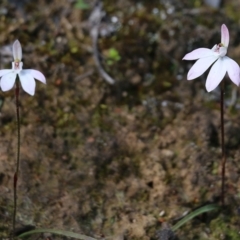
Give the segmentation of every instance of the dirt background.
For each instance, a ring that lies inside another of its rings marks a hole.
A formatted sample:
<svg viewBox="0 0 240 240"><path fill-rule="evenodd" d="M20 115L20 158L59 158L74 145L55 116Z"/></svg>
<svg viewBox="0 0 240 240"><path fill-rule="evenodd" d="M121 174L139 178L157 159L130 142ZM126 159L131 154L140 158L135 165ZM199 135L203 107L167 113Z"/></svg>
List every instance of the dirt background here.
<svg viewBox="0 0 240 240"><path fill-rule="evenodd" d="M194 81L186 81L186 75L193 62L181 60L186 53L198 47L211 47L220 42L220 27L225 22L231 34L228 55L240 64L240 5L238 1L226 1L218 8L211 8L201 0L163 1L103 0L104 15L102 21L98 43L101 61L106 72L116 80L116 84L110 85L101 77L95 65L88 19L95 1L78 1L78 7L75 1L57 0L15 1L1 0L0 5L0 69L10 68L12 60L12 44L17 38L22 43L24 68L39 69L46 76L47 86L38 82L34 98L21 91L21 174L19 182L17 224L20 229L28 224L36 227L69 230L98 238L119 240L168 240L170 236L161 237L161 230L167 229L192 210L207 203L219 203L221 158L220 135L219 89L208 94L205 89L206 74ZM189 222L175 233L179 240L239 239L240 225L240 154L240 103L238 99L232 104L232 97L237 89L226 76L225 85L226 89L225 118L227 157L226 182L226 206L224 210L203 215ZM11 226L13 207L13 175L16 164L16 124L14 90L0 94L1 113L0 118L0 238L7 239ZM31 239L47 239L44 234ZM51 239L67 239L61 237Z"/></svg>

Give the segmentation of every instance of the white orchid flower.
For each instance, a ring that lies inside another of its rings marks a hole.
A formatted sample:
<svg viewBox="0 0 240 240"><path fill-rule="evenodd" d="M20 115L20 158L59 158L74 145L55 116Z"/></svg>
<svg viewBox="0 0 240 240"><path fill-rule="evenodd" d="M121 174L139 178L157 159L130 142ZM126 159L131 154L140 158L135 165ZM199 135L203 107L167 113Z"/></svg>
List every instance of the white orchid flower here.
<svg viewBox="0 0 240 240"><path fill-rule="evenodd" d="M200 48L193 51L189 53L184 56L183 60L194 60L198 59L189 71L187 76L187 80L192 80L202 75L212 64L212 67L208 75L206 82L206 88L208 92L212 91L217 87L224 77L227 71L229 77L232 81L232 82L238 86L240 82L240 70L238 65L235 61L230 58L226 56L227 50L229 43L229 33L228 29L224 23L221 27L221 43L216 45L212 49L204 48Z"/></svg>
<svg viewBox="0 0 240 240"><path fill-rule="evenodd" d="M20 42L16 40L13 45L13 54L14 62L12 62L12 69L8 69L0 70L0 86L2 90L3 91L7 91L13 88L17 76L18 74L21 84L21 85L24 91L33 96L35 92L36 83L34 79L34 78L40 81L45 84L46 84L46 80L44 76L41 72L36 70L30 69L23 70L22 67L23 67L23 63L21 62L22 56L22 50Z"/></svg>

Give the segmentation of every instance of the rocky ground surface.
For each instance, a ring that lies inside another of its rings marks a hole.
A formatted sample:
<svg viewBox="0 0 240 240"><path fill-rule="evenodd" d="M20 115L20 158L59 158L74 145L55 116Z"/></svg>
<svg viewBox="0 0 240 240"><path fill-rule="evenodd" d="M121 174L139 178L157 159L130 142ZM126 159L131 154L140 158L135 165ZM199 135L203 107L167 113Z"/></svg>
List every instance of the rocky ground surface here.
<svg viewBox="0 0 240 240"><path fill-rule="evenodd" d="M0 68L10 68L12 60L12 44L17 38L22 43L24 68L39 69L47 77L47 86L37 82L36 94L32 97L21 90L20 96L21 126L21 174L19 182L17 224L19 228L28 225L39 227L68 230L99 238L118 240L164 240L174 239L167 230L189 212L207 203L219 203L221 180L220 111L220 96L219 89L208 94L205 88L206 74L194 81L186 81L186 75L193 62L181 60L186 53L198 47L211 47L220 42L220 27L224 23L229 27L230 36L229 56L240 63L240 4L235 1L226 1L218 8L211 8L199 0L145 1L116 0L104 0L102 21L99 27L98 47L100 60L104 69L115 81L114 86L107 83L96 67L91 35L92 23L88 20L94 7L94 1L39 0L35 1L14 1L2 0L0 4ZM179 240L239 239L240 223L239 207L240 199L240 102L237 98L234 104L230 103L237 89L226 76L225 127L227 157L226 180L226 206L223 210L202 215L190 221L174 233ZM6 239L11 229L11 219L13 211L13 175L16 165L16 148L17 144L14 90L0 94L1 113L0 120L0 236ZM31 239L48 239L44 234ZM51 239L67 239L62 237L55 237Z"/></svg>

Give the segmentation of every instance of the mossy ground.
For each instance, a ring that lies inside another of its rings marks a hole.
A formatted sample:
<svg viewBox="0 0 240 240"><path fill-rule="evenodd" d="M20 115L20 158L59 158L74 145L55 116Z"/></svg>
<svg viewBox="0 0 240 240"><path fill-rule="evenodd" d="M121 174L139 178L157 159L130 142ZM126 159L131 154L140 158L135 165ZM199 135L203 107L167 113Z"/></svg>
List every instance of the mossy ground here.
<svg viewBox="0 0 240 240"><path fill-rule="evenodd" d="M218 202L220 195L220 171L221 165L219 94L218 90L207 94L204 85L206 76L191 82L186 81L186 74L192 63L180 60L186 53L197 47L211 47L220 41L220 25L225 22L230 31L229 56L240 62L239 14L240 6L234 1L229 1L220 9L211 9L199 1L140 1L123 0L115 2L108 0L104 0L104 8L106 12L105 27L114 25L115 30L112 34L99 39L99 48L105 69L116 81L116 85L110 86L100 77L93 60L91 39L88 33L87 20L94 2L85 0L90 9L81 9L74 7L74 2L61 0L48 2L43 0L15 2L4 0L0 4L0 33L1 69L10 67L12 59L11 54L11 47L14 40L19 39L23 47L24 67L38 69L44 73L47 79L47 86L38 82L35 96L31 97L21 91L21 175L19 185L17 222L19 227L30 224L39 227L70 230L95 237L104 236L108 239L121 240L157 240L156 233L162 226L174 224L184 213L208 202ZM240 165L239 148L240 118L238 99L236 105L225 109L225 120L227 148L226 207L225 211L206 214L193 220L177 231L178 239L217 239L239 240ZM14 91L0 94L1 103L0 130L0 230L2 238L7 237L10 230L13 202L12 180L15 167L16 143L16 133ZM229 101L234 87L226 77L227 104ZM110 49L114 49L117 58L107 60ZM109 20L115 16L118 20L117 25Z"/></svg>

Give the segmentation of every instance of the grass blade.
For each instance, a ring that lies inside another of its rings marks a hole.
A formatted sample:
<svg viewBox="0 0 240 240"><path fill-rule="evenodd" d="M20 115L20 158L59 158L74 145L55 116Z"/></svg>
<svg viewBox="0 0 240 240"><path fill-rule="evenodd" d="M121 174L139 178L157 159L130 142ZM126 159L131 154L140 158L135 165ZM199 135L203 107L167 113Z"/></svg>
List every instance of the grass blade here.
<svg viewBox="0 0 240 240"><path fill-rule="evenodd" d="M200 208L199 208L187 215L173 226L172 229L172 231L175 231L183 225L195 217L205 212L206 212L218 209L219 207L218 205L214 204L210 204L205 206L204 206Z"/></svg>
<svg viewBox="0 0 240 240"><path fill-rule="evenodd" d="M38 233L50 233L54 234L61 235L68 237L74 238L82 240L97 240L97 239L80 234L69 231L60 230L48 229L36 229L24 233L18 236L20 238L24 238L24 237Z"/></svg>

